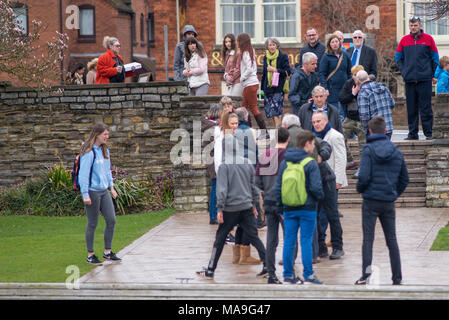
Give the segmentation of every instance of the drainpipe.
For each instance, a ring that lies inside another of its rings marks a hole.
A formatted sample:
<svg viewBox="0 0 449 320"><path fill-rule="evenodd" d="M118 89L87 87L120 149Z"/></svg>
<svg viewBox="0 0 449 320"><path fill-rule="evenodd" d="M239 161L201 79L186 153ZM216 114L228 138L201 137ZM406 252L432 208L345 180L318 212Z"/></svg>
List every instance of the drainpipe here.
<svg viewBox="0 0 449 320"><path fill-rule="evenodd" d="M59 4L60 12L59 11L60 25L59 27L60 31L59 31L62 35L63 31L63 10L62 6L63 6L62 0L59 0ZM64 61L64 56L60 63L60 77L61 85L65 84L64 83L64 69L63 65Z"/></svg>
<svg viewBox="0 0 449 320"><path fill-rule="evenodd" d="M181 42L180 41L180 31L179 14L179 0L176 0L176 15L177 31L177 43Z"/></svg>

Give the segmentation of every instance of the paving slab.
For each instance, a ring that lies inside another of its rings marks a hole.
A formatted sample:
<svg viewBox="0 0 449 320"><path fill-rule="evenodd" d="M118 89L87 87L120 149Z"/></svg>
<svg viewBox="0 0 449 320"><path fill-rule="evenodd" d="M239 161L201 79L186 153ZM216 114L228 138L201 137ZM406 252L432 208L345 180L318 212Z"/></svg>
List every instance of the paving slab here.
<svg viewBox="0 0 449 320"><path fill-rule="evenodd" d="M231 264L232 246L226 244L216 270L214 280L205 280L196 276L195 272L208 264L217 227L209 224L208 214L204 212L195 213L177 213L122 250L117 254L123 259L121 263L107 263L94 269L80 279L80 284L121 284L125 285L162 284L198 284L211 285L254 284L266 285L266 279L257 278L256 274L261 270L261 265L246 266ZM425 288L431 286L449 286L449 251L430 251L429 249L439 230L449 222L449 208L397 208L397 234L401 257L404 286L421 286ZM315 274L328 286L351 286L361 276L361 254L362 240L361 213L360 209L342 209L343 216L342 221L345 256L339 260L322 259L320 263L314 265ZM376 273L376 286L391 286L391 275L389 257L380 223L377 223L373 253L373 263ZM282 258L283 237L280 232L280 242L276 255L277 261ZM265 244L266 238L266 230L259 230L259 236ZM283 267L277 265L277 273L281 280ZM296 260L296 265L302 273L302 266L300 260ZM256 250L252 247L252 255L257 256Z"/></svg>

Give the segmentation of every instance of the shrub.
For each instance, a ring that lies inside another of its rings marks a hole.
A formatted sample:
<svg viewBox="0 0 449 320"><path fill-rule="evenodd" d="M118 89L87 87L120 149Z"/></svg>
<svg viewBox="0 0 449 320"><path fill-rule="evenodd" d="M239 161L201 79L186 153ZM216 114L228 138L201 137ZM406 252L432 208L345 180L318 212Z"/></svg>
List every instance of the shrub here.
<svg viewBox="0 0 449 320"><path fill-rule="evenodd" d="M52 168L48 168L39 172L36 176L10 189L0 189L0 215L28 215L51 216L76 216L85 214L84 206L80 192L73 191L70 171L60 164ZM167 172L154 178L150 175L144 181L137 181L130 179L125 171L113 169L114 186L119 196L114 201L117 214L135 213L144 210L157 210L172 207L174 191L174 184L171 172Z"/></svg>

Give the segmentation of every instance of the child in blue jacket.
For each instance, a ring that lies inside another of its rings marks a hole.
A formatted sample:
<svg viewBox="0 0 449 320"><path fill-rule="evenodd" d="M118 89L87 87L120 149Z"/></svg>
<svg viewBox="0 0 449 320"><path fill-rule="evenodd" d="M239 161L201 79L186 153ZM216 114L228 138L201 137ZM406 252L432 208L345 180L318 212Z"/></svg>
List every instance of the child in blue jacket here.
<svg viewBox="0 0 449 320"><path fill-rule="evenodd" d="M436 70L434 77L438 79L438 82L436 92L437 94L444 93L449 93L449 58L448 56L444 56L439 60L439 65Z"/></svg>

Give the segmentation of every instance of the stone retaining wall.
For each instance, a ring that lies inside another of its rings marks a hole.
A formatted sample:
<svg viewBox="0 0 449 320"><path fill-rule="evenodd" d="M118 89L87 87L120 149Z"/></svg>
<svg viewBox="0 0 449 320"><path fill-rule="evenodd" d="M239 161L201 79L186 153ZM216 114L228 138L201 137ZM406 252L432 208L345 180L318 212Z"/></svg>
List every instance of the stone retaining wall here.
<svg viewBox="0 0 449 320"><path fill-rule="evenodd" d="M449 94L442 94L435 97L433 105L434 117L433 140L433 146L428 151L427 159L426 182L426 207L449 207Z"/></svg>
<svg viewBox="0 0 449 320"><path fill-rule="evenodd" d="M70 86L64 87L62 92L35 92L29 89L0 86L0 174L0 186L6 186L20 182L46 167L51 167L61 162L69 168L73 165L74 156L79 152L82 143L87 137L94 123L101 121L109 126L111 134L110 145L112 164L128 172L131 177L139 179L150 173L159 173L172 167L168 155L173 144L169 139L173 129L179 127L180 120L188 116L180 108L180 98L188 93L184 82L153 83Z"/></svg>

